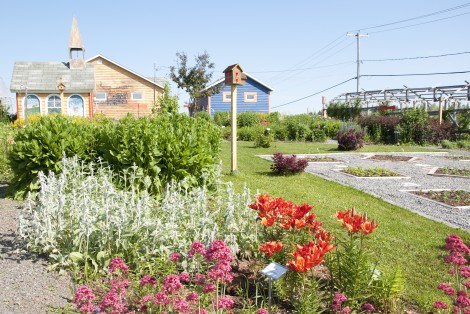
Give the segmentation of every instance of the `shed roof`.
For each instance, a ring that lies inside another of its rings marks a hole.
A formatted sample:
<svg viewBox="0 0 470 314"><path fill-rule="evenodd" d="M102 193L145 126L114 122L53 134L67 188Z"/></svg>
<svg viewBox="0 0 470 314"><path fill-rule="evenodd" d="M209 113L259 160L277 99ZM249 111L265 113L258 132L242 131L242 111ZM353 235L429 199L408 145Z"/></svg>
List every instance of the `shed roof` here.
<svg viewBox="0 0 470 314"><path fill-rule="evenodd" d="M73 17L72 25L69 42L69 49L79 49L84 50L83 44L78 26L78 24L75 17Z"/></svg>
<svg viewBox="0 0 470 314"><path fill-rule="evenodd" d="M260 84L267 88L268 90L273 91L274 91L274 89L254 77L253 76L246 73L245 73L247 77ZM212 83L205 87L202 91L205 91L211 88L224 82L226 78L222 78ZM229 66L227 69L230 68Z"/></svg>
<svg viewBox="0 0 470 314"><path fill-rule="evenodd" d="M83 69L70 69L68 63L64 62L15 62L13 72L10 88L11 92L20 92L27 89L29 93L40 92L58 92L57 86L61 81L66 87L66 92L71 93L90 92L94 90L94 64L86 64Z"/></svg>

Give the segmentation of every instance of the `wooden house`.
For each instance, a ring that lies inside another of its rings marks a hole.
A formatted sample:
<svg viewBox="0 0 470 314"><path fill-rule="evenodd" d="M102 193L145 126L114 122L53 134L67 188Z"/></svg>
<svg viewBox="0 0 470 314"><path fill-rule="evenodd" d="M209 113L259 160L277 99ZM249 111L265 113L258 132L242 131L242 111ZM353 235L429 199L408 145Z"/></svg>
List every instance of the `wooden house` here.
<svg viewBox="0 0 470 314"><path fill-rule="evenodd" d="M248 111L262 113L270 113L270 95L273 89L264 83L255 78L251 75L245 73L246 77L244 85L239 85L237 88L237 113ZM225 84L225 78L222 78L217 81L207 86L204 90L214 88L220 91L212 96L202 98L198 103L198 109L209 112L213 116L217 112L231 112L231 86Z"/></svg>
<svg viewBox="0 0 470 314"><path fill-rule="evenodd" d="M55 113L60 114L87 117L91 117L98 112L110 117L118 119L124 117L128 112L138 116L146 116L151 114L153 105L158 97L163 91L163 86L128 69L101 55L85 60L84 49L77 23L74 17L72 24L69 45L69 62L15 62L10 89L16 96L17 118L24 118L29 115L38 114L42 115Z"/></svg>

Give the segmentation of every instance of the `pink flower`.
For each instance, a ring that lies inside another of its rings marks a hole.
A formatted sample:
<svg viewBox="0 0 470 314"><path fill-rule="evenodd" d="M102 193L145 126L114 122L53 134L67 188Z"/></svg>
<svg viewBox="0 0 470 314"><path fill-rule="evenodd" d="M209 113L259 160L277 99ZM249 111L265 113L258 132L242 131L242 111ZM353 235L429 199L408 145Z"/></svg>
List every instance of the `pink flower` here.
<svg viewBox="0 0 470 314"><path fill-rule="evenodd" d="M89 287L85 286L80 286L75 293L74 300L75 301L72 301L78 305L79 304L93 300L95 297L94 293L92 291Z"/></svg>
<svg viewBox="0 0 470 314"><path fill-rule="evenodd" d="M216 309L222 309L227 310L231 309L234 303L234 302L231 298L227 297L222 297L218 299L218 303L216 305L214 300L213 304L213 308Z"/></svg>
<svg viewBox="0 0 470 314"><path fill-rule="evenodd" d="M433 305L434 308L439 309L448 309L448 305L444 302L441 300L437 300Z"/></svg>
<svg viewBox="0 0 470 314"><path fill-rule="evenodd" d="M466 307L470 306L470 300L468 297L466 292L464 291L458 291L457 293L456 304L457 306L462 307Z"/></svg>
<svg viewBox="0 0 470 314"><path fill-rule="evenodd" d="M196 275L195 273L194 279L194 283L199 284L204 284L206 280L206 279L205 275L197 273Z"/></svg>
<svg viewBox="0 0 470 314"><path fill-rule="evenodd" d="M166 294L162 292L158 292L155 296L154 299L154 303L158 305L164 305L169 303L170 301Z"/></svg>
<svg viewBox="0 0 470 314"><path fill-rule="evenodd" d="M166 293L171 294L176 294L182 287L182 285L180 281L178 276L174 275L170 275L165 278L163 283L164 283L163 289Z"/></svg>
<svg viewBox="0 0 470 314"><path fill-rule="evenodd" d="M118 279L112 279L111 282L111 290L121 295L125 294L125 293L130 284L128 280L120 278L116 278Z"/></svg>
<svg viewBox="0 0 470 314"><path fill-rule="evenodd" d="M189 273L185 272L181 272L178 277L180 281L185 283L189 283L191 280Z"/></svg>
<svg viewBox="0 0 470 314"><path fill-rule="evenodd" d="M198 293L196 292L191 292L191 293L187 295L186 300L187 301L191 303L196 303L198 301L199 297Z"/></svg>
<svg viewBox="0 0 470 314"><path fill-rule="evenodd" d="M177 261L181 258L181 254L174 252L170 254L169 258L172 262L176 262Z"/></svg>
<svg viewBox="0 0 470 314"><path fill-rule="evenodd" d="M195 313L198 314L208 314L208 311L204 309L197 309Z"/></svg>
<svg viewBox="0 0 470 314"><path fill-rule="evenodd" d="M207 294L207 293L211 293L216 291L216 286L212 283L207 283L203 288L203 292Z"/></svg>
<svg viewBox="0 0 470 314"><path fill-rule="evenodd" d="M224 241L220 240L215 240L215 241L211 243L209 247L206 251L205 253L205 257L207 261L228 261L228 262L232 261L232 255L230 250L226 245Z"/></svg>
<svg viewBox="0 0 470 314"><path fill-rule="evenodd" d="M467 264L467 261L460 252L456 251L451 251L450 255L443 259L448 263L450 263L459 265L463 265Z"/></svg>
<svg viewBox="0 0 470 314"><path fill-rule="evenodd" d="M118 269L119 269L123 272L127 272L128 271L128 267L123 261L121 258L114 258L110 263L109 267L109 271L112 273L113 273Z"/></svg>
<svg viewBox="0 0 470 314"><path fill-rule="evenodd" d="M260 308L259 310L258 308L257 314L268 314L268 311L266 309L262 308Z"/></svg>
<svg viewBox="0 0 470 314"><path fill-rule="evenodd" d="M445 283L440 283L437 288L440 290L442 290L445 294L449 295L453 295L455 292L455 290L449 284Z"/></svg>
<svg viewBox="0 0 470 314"><path fill-rule="evenodd" d="M88 303L85 303L78 308L82 313L87 313L94 312L95 308L93 304L90 302L86 302Z"/></svg>
<svg viewBox="0 0 470 314"><path fill-rule="evenodd" d="M174 309L180 313L189 313L190 307L189 309L189 305L185 300L178 298L176 299L175 299L173 303L174 303Z"/></svg>
<svg viewBox="0 0 470 314"><path fill-rule="evenodd" d="M349 314L351 313L351 309L348 307L346 307L342 309L340 313L343 314Z"/></svg>
<svg viewBox="0 0 470 314"><path fill-rule="evenodd" d="M206 250L205 249L204 245L200 242L196 241L191 244L191 248L189 252L188 253L188 257L192 258L195 254L199 254L204 255Z"/></svg>
<svg viewBox="0 0 470 314"><path fill-rule="evenodd" d="M461 283L468 289L470 289L470 281L466 281L466 282Z"/></svg>
<svg viewBox="0 0 470 314"><path fill-rule="evenodd" d="M140 301L142 303L146 303L153 300L154 296L153 298L153 295L146 295L142 297Z"/></svg>
<svg viewBox="0 0 470 314"><path fill-rule="evenodd" d="M361 311L365 311L374 312L375 310L374 306L371 304L367 303L363 305L360 309Z"/></svg>
<svg viewBox="0 0 470 314"><path fill-rule="evenodd" d="M445 249L451 252L454 251L459 252L468 255L470 255L470 249L465 245L463 241L459 236L455 234L450 234L445 241L446 242Z"/></svg>
<svg viewBox="0 0 470 314"><path fill-rule="evenodd" d="M461 276L465 278L469 278L470 276L470 266L463 266L459 267L459 269Z"/></svg>
<svg viewBox="0 0 470 314"><path fill-rule="evenodd" d="M125 307L121 302L120 296L114 291L109 291L103 298L100 304L99 305L100 309L103 310L107 308L111 308L111 312L116 312L121 313L119 312L124 312L126 308Z"/></svg>
<svg viewBox="0 0 470 314"><path fill-rule="evenodd" d="M147 284L151 285L152 286L156 285L157 282L155 277L148 275L146 275L141 278L141 280L139 286L142 287Z"/></svg>
<svg viewBox="0 0 470 314"><path fill-rule="evenodd" d="M333 297L333 302L337 303L341 303L345 301L347 301L347 297L343 294L342 294L338 293L340 294L335 294L334 299Z"/></svg>

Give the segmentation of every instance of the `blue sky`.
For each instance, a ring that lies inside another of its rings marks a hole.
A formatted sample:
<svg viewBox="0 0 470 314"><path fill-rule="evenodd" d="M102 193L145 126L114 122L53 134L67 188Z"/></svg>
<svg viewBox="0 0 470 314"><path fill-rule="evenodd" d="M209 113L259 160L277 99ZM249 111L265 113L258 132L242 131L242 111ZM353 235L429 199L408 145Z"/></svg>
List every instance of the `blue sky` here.
<svg viewBox="0 0 470 314"><path fill-rule="evenodd" d="M216 66L213 79L221 78L224 67L234 63L240 63L245 71L273 88L271 99L273 110L289 114L317 111L321 108L321 95L331 99L339 94L357 90L355 80L315 96L284 106L284 104L317 92L356 76L356 38L346 36L347 32L369 33L369 37L361 38L361 60L414 57L469 52L468 21L470 17L470 3L463 1L416 0L412 1L345 1L341 0L321 1L278 1L274 0L206 1L57 1L10 1L2 2L0 24L0 76L9 88L14 61L67 61L69 36L73 15L77 19L86 51L86 58L101 54L142 75L153 76L153 64L158 66L157 76L167 76L169 71L168 67L176 63L176 52L186 52L190 58L207 50ZM374 62L364 61L361 65L361 74L389 74L470 71L470 53L455 56L399 61ZM361 87L367 90L390 88L464 84L464 80L470 81L469 74L409 77L361 78ZM417 17L458 6L463 8L405 22L376 28L372 27ZM184 92L173 87L173 93L179 96L181 105L189 99ZM404 27L420 23L426 24Z"/></svg>

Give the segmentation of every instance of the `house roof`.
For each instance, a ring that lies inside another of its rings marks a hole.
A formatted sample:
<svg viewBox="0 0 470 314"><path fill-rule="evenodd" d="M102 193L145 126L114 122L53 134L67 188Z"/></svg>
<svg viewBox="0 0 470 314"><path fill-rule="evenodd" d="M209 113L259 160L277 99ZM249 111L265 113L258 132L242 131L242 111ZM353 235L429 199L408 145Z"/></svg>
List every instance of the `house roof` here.
<svg viewBox="0 0 470 314"><path fill-rule="evenodd" d="M91 92L94 88L94 64L86 64L84 68L80 69L70 69L68 63L64 62L15 62L12 77L10 88L11 92L21 92L27 89L29 93L58 93L57 85L61 82L66 86L66 92L71 93Z"/></svg>
<svg viewBox="0 0 470 314"><path fill-rule="evenodd" d="M267 88L268 90L273 91L275 90L269 86L261 81L257 79L251 75L245 73L247 77L260 84ZM205 91L211 88L224 82L226 78L222 78L212 83L205 87L202 91Z"/></svg>
<svg viewBox="0 0 470 314"><path fill-rule="evenodd" d="M164 84L162 85L157 79L154 83L153 79L150 79L139 74L121 65L114 61L113 61L106 57L100 54L97 55L85 61L88 63L96 59L100 58L105 60L123 69L128 72L133 74L149 82L154 85L163 89L164 88Z"/></svg>

